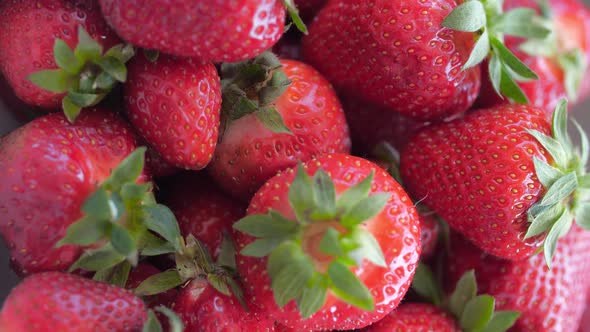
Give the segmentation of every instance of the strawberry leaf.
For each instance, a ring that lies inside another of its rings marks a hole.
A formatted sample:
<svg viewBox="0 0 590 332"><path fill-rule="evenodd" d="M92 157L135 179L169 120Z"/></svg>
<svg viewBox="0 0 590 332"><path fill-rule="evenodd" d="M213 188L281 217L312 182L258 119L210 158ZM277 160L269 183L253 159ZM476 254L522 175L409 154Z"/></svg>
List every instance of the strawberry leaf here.
<svg viewBox="0 0 590 332"><path fill-rule="evenodd" d="M542 160L535 156L533 156L533 161L536 173L539 180L545 187L549 187L558 179L565 175L558 169L550 165L546 162Z"/></svg>
<svg viewBox="0 0 590 332"><path fill-rule="evenodd" d="M469 68L474 67L481 63L489 54L491 49L490 46L490 40L488 31L485 28L475 44L470 54L468 59L462 68L464 70Z"/></svg>
<svg viewBox="0 0 590 332"><path fill-rule="evenodd" d="M336 204L338 210L346 211L357 204L369 194L374 177L374 171L370 171L372 172L364 179L360 182L349 188L341 194Z"/></svg>
<svg viewBox="0 0 590 332"><path fill-rule="evenodd" d="M91 37L85 29L81 26L79 26L78 33L78 44L74 51L76 57L83 63L87 61L94 61L98 60L101 56L103 52L102 46Z"/></svg>
<svg viewBox="0 0 590 332"><path fill-rule="evenodd" d="M452 294L449 300L449 308L452 313L457 317L461 317L465 309L467 303L476 296L477 292L477 287L474 270L470 270L463 275L458 282L456 288Z"/></svg>
<svg viewBox="0 0 590 332"><path fill-rule="evenodd" d="M263 239L258 239L244 247L240 252L241 255L255 257L264 257L270 254L279 245L287 239L283 238L261 238Z"/></svg>
<svg viewBox="0 0 590 332"><path fill-rule="evenodd" d="M329 220L335 218L336 208L336 197L335 188L332 180L327 173L326 173L321 169L317 171L312 179L315 202L317 208L313 211L314 219L322 220L321 219Z"/></svg>
<svg viewBox="0 0 590 332"><path fill-rule="evenodd" d="M114 249L119 253L124 256L131 258L131 261L137 262L137 250L135 245L135 241L132 237L129 231L123 227L115 223L113 223L111 228L110 241Z"/></svg>
<svg viewBox="0 0 590 332"><path fill-rule="evenodd" d="M162 326L158 319L153 310L148 310L148 317L142 329L142 332L162 332L163 330Z"/></svg>
<svg viewBox="0 0 590 332"><path fill-rule="evenodd" d="M417 268L411 285L412 289L418 293L419 295L428 300L436 306L441 306L443 297L443 292L435 278L432 272L426 264L420 263Z"/></svg>
<svg viewBox="0 0 590 332"><path fill-rule="evenodd" d="M134 293L138 296L146 296L159 294L165 292L170 289L174 288L180 285L184 282L176 270L168 270L151 276L145 279L138 287L134 289Z"/></svg>
<svg viewBox="0 0 590 332"><path fill-rule="evenodd" d="M580 49L576 48L568 52L563 53L557 56L557 60L565 75L564 83L568 97L572 101L576 101L578 98L578 94L581 82L586 72L588 65L586 57Z"/></svg>
<svg viewBox="0 0 590 332"><path fill-rule="evenodd" d="M337 230L332 227L330 227L325 231L324 235L320 241L319 247L320 251L328 255L341 256L345 255L345 252L340 242L340 234Z"/></svg>
<svg viewBox="0 0 590 332"><path fill-rule="evenodd" d="M73 123L81 111L82 108L79 106L74 104L70 98L70 97L67 96L62 99L62 108L64 112L64 114L70 123Z"/></svg>
<svg viewBox="0 0 590 332"><path fill-rule="evenodd" d="M83 108L96 105L103 98L105 98L103 94L90 93L86 93L73 91L69 91L68 96L70 100L73 104Z"/></svg>
<svg viewBox="0 0 590 332"><path fill-rule="evenodd" d="M363 199L355 205L348 211L342 215L341 222L344 227L350 228L355 226L366 220L371 218L380 213L384 208L386 204L390 197L390 194L386 193L379 193L367 197Z"/></svg>
<svg viewBox="0 0 590 332"><path fill-rule="evenodd" d="M528 79L538 79L537 73L535 73L511 52L497 37L491 36L490 41L491 46L495 53L497 53L499 57L503 64L521 77Z"/></svg>
<svg viewBox="0 0 590 332"><path fill-rule="evenodd" d="M268 129L275 133L279 133L292 134L291 130L287 127L283 121L283 119L279 112L273 107L264 107L259 109L254 113L260 122Z"/></svg>
<svg viewBox="0 0 590 332"><path fill-rule="evenodd" d="M542 206L549 206L555 204L569 196L575 191L578 186L577 177L575 172L571 172L560 178L555 181L549 188L542 199L538 204Z"/></svg>
<svg viewBox="0 0 590 332"><path fill-rule="evenodd" d="M308 209L313 206L315 201L314 196L313 184L311 179L304 169L301 163L299 162L295 178L289 189L288 197L291 205L299 222L306 222Z"/></svg>
<svg viewBox="0 0 590 332"><path fill-rule="evenodd" d="M387 267L385 260L384 255L378 242L373 235L368 231L364 229L360 228L356 228L351 232L350 236L354 243L358 245L359 247L349 253L349 256L357 261L357 266L361 266L360 265L363 259L366 259L378 266Z"/></svg>
<svg viewBox="0 0 590 332"><path fill-rule="evenodd" d="M537 14L532 8L516 8L497 17L492 24L491 30L518 37L540 39L546 38L552 31L546 27L542 20L534 20Z"/></svg>
<svg viewBox="0 0 590 332"><path fill-rule="evenodd" d="M491 319L494 311L495 302L494 298L488 295L480 295L470 300L466 305L460 319L460 324L463 329L467 331L477 331L483 329Z"/></svg>
<svg viewBox="0 0 590 332"><path fill-rule="evenodd" d="M336 260L330 264L327 271L332 285L331 289L334 295L346 302L364 310L370 311L374 311L374 301L370 292L367 288L346 265Z"/></svg>
<svg viewBox="0 0 590 332"><path fill-rule="evenodd" d="M491 319L485 327L480 332L506 332L509 328L513 326L516 321L520 316L520 312L514 311L499 311L494 313Z"/></svg>
<svg viewBox="0 0 590 332"><path fill-rule="evenodd" d="M286 8L289 15L293 23L297 28L298 30L304 34L308 34L308 30L305 24L301 18L297 9L293 1L294 0L283 0L283 3Z"/></svg>
<svg viewBox="0 0 590 332"><path fill-rule="evenodd" d="M73 75L77 75L82 68L83 63L78 60L70 48L64 41L60 39L56 39L54 45L53 49L55 61L58 67L62 69L69 74Z"/></svg>
<svg viewBox="0 0 590 332"><path fill-rule="evenodd" d="M144 223L147 228L163 237L168 243L172 244L177 251L181 251L181 233L175 216L169 208L160 204L149 206L143 207L144 217Z"/></svg>
<svg viewBox="0 0 590 332"><path fill-rule="evenodd" d="M118 286L122 288L125 288L131 268L132 267L130 263L125 261L110 268L105 269L97 271L93 277L93 281L94 280L107 283Z"/></svg>
<svg viewBox="0 0 590 332"><path fill-rule="evenodd" d="M66 234L56 245L56 247L60 247L64 245L76 245L87 246L96 242L105 237L110 230L110 225L107 221L96 219L86 216L72 224L68 228Z"/></svg>
<svg viewBox="0 0 590 332"><path fill-rule="evenodd" d="M105 56L99 59L95 63L106 73L107 73L118 81L121 82L125 82L127 77L127 70L124 63L114 57Z"/></svg>
<svg viewBox="0 0 590 332"><path fill-rule="evenodd" d="M486 26L487 20L486 12L483 4L479 1L467 1L456 7L443 21L441 25L457 31L472 32L478 31Z"/></svg>
<svg viewBox="0 0 590 332"><path fill-rule="evenodd" d="M268 264L269 266L269 275L271 279L271 285L277 305L281 308L293 299L298 298L302 294L304 289L313 276L314 270L313 264L309 258L305 256L301 249L294 244L289 243L285 243L269 256ZM281 263L276 263L277 258L283 260ZM270 269L271 265L275 268Z"/></svg>
<svg viewBox="0 0 590 332"><path fill-rule="evenodd" d="M106 57L113 57L119 60L120 62L125 63L129 61L135 54L135 51L133 45L129 44L119 44L110 48L104 55Z"/></svg>
<svg viewBox="0 0 590 332"><path fill-rule="evenodd" d="M566 208L560 204L556 204L549 207L542 212L535 216L529 213L529 222L531 222L527 231L525 238L526 239L536 236L545 232L551 228L555 223L565 212Z"/></svg>
<svg viewBox="0 0 590 332"><path fill-rule="evenodd" d="M573 222L573 216L567 209L554 224L549 231L546 237L543 248L545 260L548 267L550 268L551 266L552 259L555 253L556 248L559 237L565 235L570 228Z"/></svg>
<svg viewBox="0 0 590 332"><path fill-rule="evenodd" d="M68 89L68 85L69 77L66 71L59 69L52 69L48 70L44 70L38 71L29 75L27 79L37 86L45 90L56 93L65 93Z"/></svg>
<svg viewBox="0 0 590 332"><path fill-rule="evenodd" d="M300 313L302 318L305 319L309 317L314 313L321 309L326 302L328 285L327 286L327 282L323 276L317 276L311 283L311 284L304 288L303 292L301 296L297 302Z"/></svg>
<svg viewBox="0 0 590 332"><path fill-rule="evenodd" d="M173 311L163 306L159 306L155 308L155 310L163 314L168 318L170 327L169 332L183 332L184 330L184 326L182 321L178 315Z"/></svg>
<svg viewBox="0 0 590 332"><path fill-rule="evenodd" d="M256 215L246 216L233 225L233 228L239 231L255 237L267 238L282 237L287 237L293 234L297 231L298 227L297 223L288 220L281 217L276 213L269 211L269 213L265 215Z"/></svg>
<svg viewBox="0 0 590 332"><path fill-rule="evenodd" d="M122 186L124 183L135 182L142 172L143 170L145 159L145 155L146 147L140 147L135 150L122 161L113 171L107 180L106 179L102 186L107 190L114 191L120 191Z"/></svg>
<svg viewBox="0 0 590 332"><path fill-rule="evenodd" d="M174 245L156 236L149 232L146 232L141 239L138 247L140 248L140 254L144 256L155 256L172 253L176 252Z"/></svg>
<svg viewBox="0 0 590 332"><path fill-rule="evenodd" d="M102 247L98 249L92 249L87 251L70 267L69 272L72 272L78 269L81 269L91 271L98 271L104 269L110 268L124 261L126 257L119 253L113 248L111 244L107 244Z"/></svg>

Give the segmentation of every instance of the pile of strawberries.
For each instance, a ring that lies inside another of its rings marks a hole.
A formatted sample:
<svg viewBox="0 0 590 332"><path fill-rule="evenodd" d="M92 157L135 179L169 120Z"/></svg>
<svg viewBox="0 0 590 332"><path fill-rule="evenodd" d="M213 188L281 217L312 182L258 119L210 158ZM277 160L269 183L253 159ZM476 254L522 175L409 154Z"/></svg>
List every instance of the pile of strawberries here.
<svg viewBox="0 0 590 332"><path fill-rule="evenodd" d="M4 79L2 97L25 125L0 138L0 234L10 252L12 269L24 279L6 299L0 312L0 332L47 331L295 332L331 330L477 332L585 332L590 320L582 321L590 291L590 175L586 174L590 142L575 120L577 148L568 134L568 109L590 94L590 10L576 0L0 0L0 70Z"/></svg>

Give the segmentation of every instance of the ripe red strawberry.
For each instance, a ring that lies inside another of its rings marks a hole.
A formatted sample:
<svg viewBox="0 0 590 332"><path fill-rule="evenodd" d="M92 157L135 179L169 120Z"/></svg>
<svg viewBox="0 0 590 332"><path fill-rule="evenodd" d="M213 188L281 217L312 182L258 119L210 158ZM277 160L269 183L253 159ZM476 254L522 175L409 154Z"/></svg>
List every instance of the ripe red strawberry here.
<svg viewBox="0 0 590 332"><path fill-rule="evenodd" d="M590 296L586 295L586 308L584 312L580 323L580 327L578 331L579 332L589 332L590 330Z"/></svg>
<svg viewBox="0 0 590 332"><path fill-rule="evenodd" d="M105 110L90 109L82 114L75 125L70 124L62 114L52 114L36 119L6 136L0 143L0 200L0 231L10 250L12 264L23 275L42 271L67 269L81 253L81 247L68 245L55 249L56 244L65 234L68 226L83 216L81 205L98 186L111 175L111 171L137 147L130 127L113 113Z"/></svg>
<svg viewBox="0 0 590 332"><path fill-rule="evenodd" d="M431 212L423 212L419 210L421 234L421 245L422 243L421 258L426 259L432 257L437 246L440 227L435 215Z"/></svg>
<svg viewBox="0 0 590 332"><path fill-rule="evenodd" d="M125 99L128 115L130 120L146 140L160 155L166 161L181 168L198 170L204 168L212 158L218 136L219 116L221 105L221 90L216 68L211 63L204 63L191 59L175 58L161 54L154 62L139 54L129 65L128 80L125 85Z"/></svg>
<svg viewBox="0 0 590 332"><path fill-rule="evenodd" d="M145 304L130 292L118 287L59 272L48 272L31 276L27 278L14 288L4 303L0 316L0 331L23 332L34 331L38 332L61 331L65 332L140 331L147 317Z"/></svg>
<svg viewBox="0 0 590 332"><path fill-rule="evenodd" d="M254 61L267 70L266 76L244 78L245 72L238 71L253 65L249 62L238 64L238 69L228 66L225 70L226 74L222 82L224 89L224 110L227 119L224 133L216 149L214 158L209 169L211 174L224 190L233 195L247 201L264 182L281 170L295 165L298 160L306 160L323 153L348 153L350 149L350 142L347 125L341 105L331 85L316 70L301 62L289 60L279 60L270 53L266 53ZM256 79L261 79L264 83L253 89ZM242 97L244 93L251 97L252 101ZM259 106L252 106L251 102L257 102ZM239 86L244 81L248 81L245 85Z"/></svg>
<svg viewBox="0 0 590 332"><path fill-rule="evenodd" d="M327 154L307 162L296 171L292 167L270 179L256 194L250 204L247 217L234 224L237 246L241 254L237 259L238 268L257 311L296 331L343 329L357 329L371 324L381 319L397 306L409 287L420 252L420 232L417 213L411 201L400 186L382 169L367 160L342 154Z"/></svg>
<svg viewBox="0 0 590 332"><path fill-rule="evenodd" d="M163 160L161 156L152 148L148 147L146 151L146 166L150 173L154 178L158 178L170 176L181 170L174 166Z"/></svg>
<svg viewBox="0 0 590 332"><path fill-rule="evenodd" d="M99 0L101 8L106 19L122 38L135 45L145 48L157 50L174 55L197 58L209 62L234 62L254 57L271 47L280 37L283 32L285 19L285 8L280 0L250 0L246 1L226 0L177 0L173 2L158 0L148 2L137 0Z"/></svg>
<svg viewBox="0 0 590 332"><path fill-rule="evenodd" d="M460 332L462 331L455 319L449 314L430 304L406 303L401 305L390 314L380 321L364 330L367 332L394 332L399 331L428 332L434 331L441 332Z"/></svg>
<svg viewBox="0 0 590 332"><path fill-rule="evenodd" d="M242 202L230 198L220 191L212 181L201 174L183 173L168 179L167 183L162 186L162 191L165 196L164 200L174 213L177 219L181 233L185 237L191 234L204 244L215 260L218 256L224 237L224 232L231 235L231 226L245 215L245 207Z"/></svg>
<svg viewBox="0 0 590 332"><path fill-rule="evenodd" d="M550 7L546 19L554 28L555 34L542 41L523 43L522 39L514 38L507 38L506 45L527 65L539 75L539 81L519 82L519 85L527 96L532 105L550 110L554 109L560 99L568 97L572 105L577 103L590 93L590 76L586 75L590 58L590 24L590 12L582 2L575 0L549 0ZM478 107L490 107L500 104L504 101L496 94L492 85L486 77L482 82L482 90L477 102ZM538 2L533 0L512 0L504 2L504 7L508 9L518 7L527 7L542 12Z"/></svg>
<svg viewBox="0 0 590 332"><path fill-rule="evenodd" d="M408 144L401 157L401 172L404 183L413 197L421 197L426 205L448 222L451 227L462 234L484 251L502 258L516 260L530 257L544 244L544 254L549 264L558 239L566 233L575 218L578 224L587 228L588 222L584 211L587 207L586 198L582 193L583 184L578 191L578 181L584 176L587 151L580 156L571 143L566 130L567 117L566 102L561 102L555 111L551 125L544 110L529 106L516 106L506 105L470 113L463 118L424 129Z"/></svg>
<svg viewBox="0 0 590 332"><path fill-rule="evenodd" d="M513 81L519 77L533 79L537 76L509 52L501 42L504 34L517 34L524 37L544 37L548 32L546 28L536 25L530 29L510 29L504 25L490 23L526 19L534 26L533 14L519 13L510 16L494 6L486 5L479 1L461 3L451 0L435 0L426 2L417 0L389 1L382 0L374 1L365 0L354 2L338 0L329 2L320 12L310 27L310 34L303 39L303 54L305 59L319 70L346 95L358 97L385 108L422 121L440 119L465 111L473 104L478 93L480 84L480 73L478 65L489 53L495 65L494 77L499 91L510 98L520 102L527 101Z"/></svg>
<svg viewBox="0 0 590 332"><path fill-rule="evenodd" d="M178 313L185 325L185 332L209 332L213 331L222 332L240 332L244 331L263 332L268 332L275 331L274 322L266 317L259 317L251 313L247 312L235 298L226 296L220 293L211 286L207 284L207 280L196 279L182 289L172 305L173 310Z"/></svg>
<svg viewBox="0 0 590 332"><path fill-rule="evenodd" d="M62 107L62 100L68 91L71 90L63 106L70 119L74 119L81 107L95 105L108 91L116 81L124 81L125 73L123 63L128 59L128 55L123 56L122 48L110 49L121 41L105 22L96 1L86 0L46 0L42 1L8 0L0 3L0 44L8 47L0 47L0 69L20 99L31 105L51 110L56 110ZM101 84L93 80L103 73ZM103 57L102 51L108 49L111 53ZM77 50L75 55L72 51L77 46L82 48Z"/></svg>
<svg viewBox="0 0 590 332"><path fill-rule="evenodd" d="M515 310L520 312L521 316L511 331L528 332L557 332L576 331L584 309L587 287L590 283L589 273L590 263L586 254L590 248L590 233L574 225L569 233L561 241L554 258L551 269L546 266L542 255L536 255L527 260L509 261L499 259L484 253L456 235L452 236L450 257L447 266L447 275L452 284L465 270L474 269L477 277L480 292L489 294L495 297L497 310Z"/></svg>

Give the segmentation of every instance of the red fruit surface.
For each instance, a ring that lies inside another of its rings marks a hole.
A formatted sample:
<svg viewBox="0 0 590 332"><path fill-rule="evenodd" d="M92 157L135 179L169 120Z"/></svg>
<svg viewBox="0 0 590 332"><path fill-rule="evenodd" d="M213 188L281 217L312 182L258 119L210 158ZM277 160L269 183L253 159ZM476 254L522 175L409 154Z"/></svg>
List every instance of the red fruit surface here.
<svg viewBox="0 0 590 332"><path fill-rule="evenodd" d="M380 321L364 330L366 332L435 332L462 332L461 328L453 317L434 306L430 304L410 303L406 303L401 305L390 314Z"/></svg>
<svg viewBox="0 0 590 332"><path fill-rule="evenodd" d="M180 171L180 169L170 164L164 160L162 158L154 149L148 146L148 148L146 151L146 160L145 162L147 167L154 178L158 178L170 176Z"/></svg>
<svg viewBox="0 0 590 332"><path fill-rule="evenodd" d="M342 102L350 129L354 150L364 154L371 154L376 146L383 142L388 143L399 151L405 146L412 136L418 132L421 128L427 127L430 123L413 119L396 112L390 112L385 108L352 98L343 98Z"/></svg>
<svg viewBox="0 0 590 332"><path fill-rule="evenodd" d="M227 196L208 178L202 174L195 174L186 172L170 178L162 188L166 195L165 200L167 206L171 208L177 219L182 235L185 237L191 234L205 245L214 259L218 256L224 233L231 235L232 225L244 216L246 208L243 203Z"/></svg>
<svg viewBox="0 0 590 332"><path fill-rule="evenodd" d="M590 295L589 297L587 293L586 298L586 305L582 318L580 322L580 327L578 331L579 332L590 332Z"/></svg>
<svg viewBox="0 0 590 332"><path fill-rule="evenodd" d="M507 47L512 51L539 76L538 80L518 83L528 97L531 104L552 111L560 99L568 97L564 84L564 72L555 59L550 57L534 56L527 54L519 48L522 43L522 39L511 37L507 37L506 42ZM577 48L581 50L586 57L586 61L590 62L590 12L583 2L576 0L549 0L553 15L553 20L560 50L564 52ZM495 92L488 77L487 69L482 72L482 84L481 93L476 102L476 107L483 108L498 105L504 102ZM534 0L510 0L504 2L504 8L509 9L520 7L527 7L539 10L538 2ZM570 106L580 102L590 94L590 75L585 74L579 90L579 98L575 100L570 99ZM486 63L483 68L488 68Z"/></svg>
<svg viewBox="0 0 590 332"><path fill-rule="evenodd" d="M99 2L106 19L122 38L131 43L140 47L158 50L164 53L195 58L210 62L235 62L255 57L271 47L278 41L284 30L285 12L282 1L275 0L119 0L100 0Z"/></svg>
<svg viewBox="0 0 590 332"><path fill-rule="evenodd" d="M423 198L424 204L446 220L452 228L460 232L485 252L507 259L522 259L532 256L542 244L543 236L538 236L522 241L528 228L527 210L543 196L544 190L535 173L532 156L551 163L551 158L534 138L525 130L534 129L550 135L550 124L544 110L529 106L516 106L506 105L467 114L464 118L424 129L410 141L401 155L401 174L409 193L414 197Z"/></svg>
<svg viewBox="0 0 590 332"><path fill-rule="evenodd" d="M421 252L421 258L423 259L431 257L434 253L437 246L439 233L440 229L439 223L433 213L424 213L419 211L420 220L421 238L422 249Z"/></svg>
<svg viewBox="0 0 590 332"><path fill-rule="evenodd" d="M198 170L204 168L212 158L218 136L221 96L220 80L214 65L191 59L185 59L162 55L153 63L142 55L134 58L128 65L128 79L125 85L125 101L129 118L140 133L165 161L181 168Z"/></svg>
<svg viewBox="0 0 590 332"><path fill-rule="evenodd" d="M410 285L420 253L420 231L417 213L410 199L396 181L377 165L361 158L340 154L327 154L304 163L305 171L311 176L320 168L332 176L338 194L367 177L371 171L375 172L371 193L382 192L390 193L391 197L382 212L363 223L365 229L372 233L377 240L383 251L387 267L380 267L365 260L360 267L351 270L364 283L374 296L375 310L370 312L354 307L339 300L329 292L325 305L308 319L302 319L293 300L282 309L276 305L270 285L270 279L266 271L266 258L238 256L238 267L248 293L252 293L254 304L260 312L297 331L320 330L341 330L362 328L379 320L392 311L399 303ZM249 215L266 213L271 208L287 218L294 219L294 213L288 201L288 189L294 178L296 172L290 168L267 181L252 199L248 211ZM239 251L255 239L243 233L236 232L236 243Z"/></svg>
<svg viewBox="0 0 590 332"><path fill-rule="evenodd" d="M84 27L88 33L106 49L111 47L121 42L114 32L110 29L102 17L98 4L93 0L42 0L38 1L18 0L0 1L0 46L0 69L15 92L17 96L30 105L55 111L61 107L61 100L65 94L57 94L43 90L27 80L27 76L38 71L48 69L57 69L53 54L54 41L58 38L64 40L73 50L78 42L78 26Z"/></svg>
<svg viewBox="0 0 590 332"><path fill-rule="evenodd" d="M292 82L284 94L275 101L277 110L282 116L285 124L293 134L275 133L264 127L254 114L247 115L233 122L226 130L216 149L214 158L209 169L210 173L224 190L247 202L263 183L278 172L322 153L350 153L350 139L344 114L339 100L330 83L311 67L301 62L289 60L281 60L283 70Z"/></svg>
<svg viewBox="0 0 590 332"><path fill-rule="evenodd" d="M98 109L87 109L80 115L75 124L70 124L62 114L52 114L39 118L12 132L0 141L0 225L0 231L10 251L12 264L17 271L23 275L50 270L63 270L68 268L81 252L81 248L69 245L55 249L56 243L64 236L67 227L82 216L81 205L84 201L121 161L136 148L135 139L129 126L112 112Z"/></svg>
<svg viewBox="0 0 590 332"><path fill-rule="evenodd" d="M547 267L542 254L538 254L527 260L509 261L499 259L482 252L455 234L451 242L451 254L448 264L449 285L454 285L463 273L471 269L475 270L479 293L492 295L496 300L496 310L515 310L521 312L521 316L509 332L563 332L576 331L584 310L586 293L590 280L590 261L587 254L590 249L590 232L585 231L574 225L569 234L561 239L551 265L551 270Z"/></svg>
<svg viewBox="0 0 590 332"><path fill-rule="evenodd" d="M306 20L311 20L314 16L327 2L327 0L294 0L294 2L300 12L301 16Z"/></svg>
<svg viewBox="0 0 590 332"><path fill-rule="evenodd" d="M145 305L141 300L128 291L115 286L86 279L74 275L58 272L47 272L33 275L27 278L14 288L4 303L0 316L1 323L0 330L14 332L85 332L140 331L147 318Z"/></svg>
<svg viewBox="0 0 590 332"><path fill-rule="evenodd" d="M274 321L270 320L266 317L261 318L245 310L235 298L226 296L217 291L204 280L196 279L181 289L181 290L172 307L175 312L179 314L185 325L185 332L270 332L275 331Z"/></svg>
<svg viewBox="0 0 590 332"><path fill-rule="evenodd" d="M328 2L309 26L309 34L303 38L303 58L326 76L345 95L358 97L386 108L423 121L444 118L467 110L473 103L479 91L480 73L478 66L462 72L461 68L468 58L474 43L473 34L454 31L440 25L443 20L458 4L453 0L434 0L430 1L412 0L391 1L387 0L362 0L358 1L337 0Z"/></svg>

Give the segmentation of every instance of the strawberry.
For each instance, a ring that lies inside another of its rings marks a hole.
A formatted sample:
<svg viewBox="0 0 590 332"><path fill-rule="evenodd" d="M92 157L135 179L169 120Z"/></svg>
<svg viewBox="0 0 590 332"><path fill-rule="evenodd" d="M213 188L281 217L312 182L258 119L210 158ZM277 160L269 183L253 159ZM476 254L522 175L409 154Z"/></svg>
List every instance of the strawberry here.
<svg viewBox="0 0 590 332"><path fill-rule="evenodd" d="M502 260L482 252L456 234L452 235L451 252L447 266L447 276L451 284L466 270L474 268L480 291L496 297L496 310L514 310L522 312L512 331L531 332L541 332L550 331L555 332L576 331L585 306L586 290L590 284L589 273L590 263L585 254L589 249L590 234L574 225L569 233L563 238L554 258L551 269L546 266L542 255L536 255L527 260L513 261Z"/></svg>
<svg viewBox="0 0 590 332"><path fill-rule="evenodd" d="M196 170L204 168L212 158L217 140L221 102L221 92L219 78L216 68L211 64L189 59L184 59L161 55L153 62L141 55L134 58L129 65L129 78L125 85L125 102L129 119L145 139L165 161L177 167Z"/></svg>
<svg viewBox="0 0 590 332"><path fill-rule="evenodd" d="M61 107L72 122L82 108L95 105L107 94L117 81L124 81L126 73L124 64L133 54L133 48L121 46L118 36L106 25L96 1L86 0L50 0L42 1L11 0L0 3L0 44L11 46L0 48L0 69L19 98L31 105L49 110L55 110Z"/></svg>
<svg viewBox="0 0 590 332"><path fill-rule="evenodd" d="M526 101L514 81L516 77L536 78L535 74L507 50L501 41L503 34L515 34L525 37L545 37L549 31L543 27L532 24L534 29L508 28L504 25L494 23L526 18L530 20L534 15L529 13L504 13L493 5L484 5L481 1L466 2L458 6L455 1L441 0L425 1L407 0L394 2L381 0L352 2L343 0L330 1L320 12L310 27L310 34L303 39L303 57L317 68L346 95L358 97L386 109L393 110L421 121L441 119L467 110L474 102L480 86L480 74L478 65L488 54L492 54L495 87L506 96L520 102Z"/></svg>
<svg viewBox="0 0 590 332"><path fill-rule="evenodd" d="M383 319L375 324L364 330L367 332L392 332L401 331L424 332L436 331L439 332L460 332L462 331L453 317L440 309L430 304L412 303L404 303Z"/></svg>
<svg viewBox="0 0 590 332"><path fill-rule="evenodd" d="M590 331L590 296L586 295L586 306L583 314L578 332L586 332Z"/></svg>
<svg viewBox="0 0 590 332"><path fill-rule="evenodd" d="M590 28L590 12L581 1L573 0L553 0L548 2L549 7L541 7L537 1L531 0L512 0L504 2L504 8L527 7L544 13L546 23L554 28L555 33L542 40L531 41L523 43L522 39L508 38L506 42L507 47L512 51L527 65L539 75L539 81L518 82L531 104L550 110L554 109L560 99L568 97L573 106L583 97L590 94L590 81L587 77L588 63L590 59L590 36L587 32ZM488 79L483 79L481 94L477 102L478 107L490 107L504 102L495 92L491 83Z"/></svg>
<svg viewBox="0 0 590 332"><path fill-rule="evenodd" d="M185 332L209 332L213 331L222 332L268 332L275 331L274 326L274 321L267 318L260 318L247 312L235 298L226 296L220 293L201 279L196 279L180 290L179 296L174 300L172 308L181 316L186 328Z"/></svg>
<svg viewBox="0 0 590 332"><path fill-rule="evenodd" d="M281 170L296 165L298 160L307 160L322 153L348 153L350 149L350 141L346 121L339 101L331 85L317 71L301 62L289 60L279 60L270 53L265 53L257 59L237 64L228 64L223 67L223 78L224 94L223 109L225 119L223 136L217 146L214 157L209 169L211 175L222 188L232 195L247 201L264 182Z"/></svg>
<svg viewBox="0 0 590 332"><path fill-rule="evenodd" d="M257 56L277 42L284 30L285 6L296 18L296 13L291 1L267 0L262 1L254 0L241 1L229 0L177 0L173 2L158 0L148 2L137 0L100 0L99 2L106 19L122 38L140 47L157 50L173 55L196 58L209 62L236 62ZM294 21L303 29L305 29L295 17Z"/></svg>
<svg viewBox="0 0 590 332"><path fill-rule="evenodd" d="M130 271L128 278L125 284L125 289L133 289L137 287L144 281L148 278L161 272L160 270L149 263L144 261L145 262L140 262L137 266ZM162 293L155 296L143 298L149 307L155 308L161 305L169 307L176 296L177 292L174 288Z"/></svg>
<svg viewBox="0 0 590 332"><path fill-rule="evenodd" d="M148 147L146 151L146 166L148 170L149 168L150 173L154 178L158 178L170 176L177 173L180 170L176 167L163 160L161 156L152 148Z"/></svg>
<svg viewBox="0 0 590 332"><path fill-rule="evenodd" d="M422 247L421 254L421 258L423 259L432 257L435 251L437 246L440 227L435 215L431 212L426 212L420 211L420 208L418 208L420 218L421 240Z"/></svg>
<svg viewBox="0 0 590 332"><path fill-rule="evenodd" d="M93 192L97 185L105 181L120 162L136 148L135 140L128 125L112 112L96 109L90 109L80 117L75 125L71 125L62 114L52 114L36 119L6 136L0 143L0 168L4 170L0 175L0 231L10 250L14 267L23 275L49 270L62 270L68 268L81 253L81 247L68 245L55 249L56 244L66 233L66 228L82 216L81 208L84 202Z"/></svg>
<svg viewBox="0 0 590 332"><path fill-rule="evenodd" d="M378 166L364 159L341 154L326 154L299 166L297 170L290 168L272 178L255 194L248 209L248 216L234 224L237 245L241 255L237 258L238 269L247 287L246 294L252 294L254 311L276 320L282 324L297 331L362 328L381 319L397 306L409 287L420 252L420 232L417 213L411 201L399 184Z"/></svg>
<svg viewBox="0 0 590 332"><path fill-rule="evenodd" d="M451 227L462 234L484 251L502 258L515 260L531 257L543 244L545 259L550 263L558 238L564 235L572 224L574 217L580 226L589 227L585 212L588 207L583 181L588 152L585 143L581 156L573 146L567 134L567 105L563 100L555 110L551 124L543 109L520 105L505 105L474 112L460 119L426 128L411 140L401 155L401 173L408 190L415 197L422 197L425 204L449 223ZM587 137L581 131L584 143Z"/></svg>
<svg viewBox="0 0 590 332"><path fill-rule="evenodd" d="M200 174L182 173L169 179L162 187L165 196L164 200L171 209L176 217L183 237L192 235L204 244L215 260L218 256L224 237L224 233L231 233L231 227L234 223L245 215L245 208L242 203L230 198L220 191L210 179Z"/></svg>
<svg viewBox="0 0 590 332"><path fill-rule="evenodd" d="M48 272L33 275L27 278L14 288L4 303L0 316L0 330L5 331L17 332L36 331L40 332L51 331L75 332L124 331L140 331L147 319L146 308L143 302L128 291L118 287L59 272Z"/></svg>

